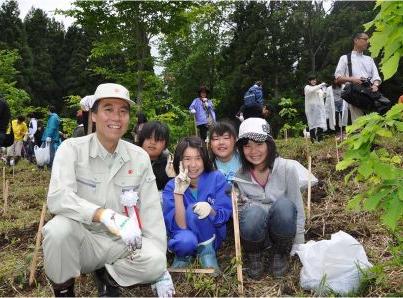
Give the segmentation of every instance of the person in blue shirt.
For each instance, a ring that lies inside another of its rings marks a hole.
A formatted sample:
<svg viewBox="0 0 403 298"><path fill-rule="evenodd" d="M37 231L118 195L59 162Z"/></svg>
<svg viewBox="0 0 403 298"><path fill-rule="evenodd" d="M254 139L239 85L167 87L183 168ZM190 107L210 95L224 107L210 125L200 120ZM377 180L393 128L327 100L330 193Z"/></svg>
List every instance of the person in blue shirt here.
<svg viewBox="0 0 403 298"><path fill-rule="evenodd" d="M236 138L237 138L235 129L233 125L229 122L225 121L221 121L215 123L213 127L210 130L210 143L209 141L211 158L216 169L217 169L223 173L228 183L231 183L236 173L241 166L240 158L235 146Z"/></svg>
<svg viewBox="0 0 403 298"><path fill-rule="evenodd" d="M190 112L195 115L195 119L196 125L199 131L199 135L204 142L207 137L208 128L213 125L216 120L216 117L212 101L207 98L209 91L206 86L200 86L198 93L199 97L194 99L189 107Z"/></svg>
<svg viewBox="0 0 403 298"><path fill-rule="evenodd" d="M166 228L169 237L168 248L175 256L172 266L176 268L188 267L195 256L199 257L199 262L202 268L213 268L217 274L220 270L217 260L216 253L226 236L226 225L232 213L232 207L231 200L225 192L227 188L227 183L223 173L214 170L203 142L199 137L192 136L182 139L176 148L174 156L173 165L176 173L179 173L175 178L169 181L163 192L163 211Z"/></svg>
<svg viewBox="0 0 403 298"><path fill-rule="evenodd" d="M61 142L60 137L59 128L60 130L60 123L61 121L59 117L56 113L56 110L54 106L49 106L48 116L47 124L42 136L42 143L46 142L47 138L50 138L51 141L50 146L50 161L49 166L52 167L53 161L55 154L56 151Z"/></svg>

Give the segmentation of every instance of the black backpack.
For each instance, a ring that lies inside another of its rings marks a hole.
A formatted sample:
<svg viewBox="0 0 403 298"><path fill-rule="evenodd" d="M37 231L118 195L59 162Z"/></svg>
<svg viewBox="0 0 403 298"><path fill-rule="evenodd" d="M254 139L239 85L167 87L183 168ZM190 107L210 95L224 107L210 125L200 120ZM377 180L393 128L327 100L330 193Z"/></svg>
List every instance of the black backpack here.
<svg viewBox="0 0 403 298"><path fill-rule="evenodd" d="M14 135L11 121L10 124L10 132L9 134L5 134L4 133L5 137L3 141L3 144L0 144L3 147L8 147L12 145L13 145L14 141Z"/></svg>

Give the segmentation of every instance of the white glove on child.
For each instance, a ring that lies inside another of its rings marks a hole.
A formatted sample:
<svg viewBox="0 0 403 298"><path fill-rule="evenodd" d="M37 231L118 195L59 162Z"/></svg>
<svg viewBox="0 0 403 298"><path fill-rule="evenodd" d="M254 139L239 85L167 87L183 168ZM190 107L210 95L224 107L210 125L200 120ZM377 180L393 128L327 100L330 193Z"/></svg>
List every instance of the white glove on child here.
<svg viewBox="0 0 403 298"><path fill-rule="evenodd" d="M196 110L195 109L191 109L190 112L190 113L195 114L196 114Z"/></svg>
<svg viewBox="0 0 403 298"><path fill-rule="evenodd" d="M165 170L166 174L169 178L172 178L176 176L176 174L173 165L173 159L172 154L169 154L168 157L166 166Z"/></svg>
<svg viewBox="0 0 403 298"><path fill-rule="evenodd" d="M182 196L188 187L189 187L190 183L190 179L188 176L188 170L187 168L185 169L181 160L180 162L179 169L179 173L175 178L175 184L174 193L177 194L182 194Z"/></svg>
<svg viewBox="0 0 403 298"><path fill-rule="evenodd" d="M175 293L175 291L172 279L168 271L165 271L163 275L154 283L151 286L153 293L159 297L172 297Z"/></svg>
<svg viewBox="0 0 403 298"><path fill-rule="evenodd" d="M197 214L199 219L203 219L207 217L210 213L212 209L211 205L209 203L205 202L197 202L193 207L193 212Z"/></svg>
<svg viewBox="0 0 403 298"><path fill-rule="evenodd" d="M111 233L115 235L120 236L125 244L129 246L129 248L133 250L141 248L142 244L141 231L138 222L135 218L130 218L126 216L120 214L110 209L104 209L101 214L100 220L108 229Z"/></svg>

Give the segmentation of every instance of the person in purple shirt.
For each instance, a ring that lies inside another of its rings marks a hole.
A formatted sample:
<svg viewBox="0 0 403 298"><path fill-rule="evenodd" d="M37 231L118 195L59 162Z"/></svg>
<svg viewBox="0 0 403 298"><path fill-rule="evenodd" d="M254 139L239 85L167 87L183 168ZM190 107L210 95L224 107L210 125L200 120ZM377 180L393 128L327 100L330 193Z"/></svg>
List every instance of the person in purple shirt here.
<svg viewBox="0 0 403 298"><path fill-rule="evenodd" d="M213 268L216 274L220 272L216 256L216 252L226 236L226 225L232 213L232 207L231 200L226 193L227 183L223 174L219 171L214 171L206 149L201 139L194 136L182 139L175 151L173 165L176 173L179 173L175 178L169 181L163 192L163 211L166 228L169 237L168 248L175 256L172 266L176 268L187 267L192 261L196 255L202 268Z"/></svg>
<svg viewBox="0 0 403 298"><path fill-rule="evenodd" d="M198 93L199 97L194 99L189 107L190 112L195 115L195 119L197 127L199 131L199 135L202 140L205 141L207 137L207 133L209 128L216 120L216 116L214 110L213 104L211 100L207 98L209 91L206 86L200 86Z"/></svg>

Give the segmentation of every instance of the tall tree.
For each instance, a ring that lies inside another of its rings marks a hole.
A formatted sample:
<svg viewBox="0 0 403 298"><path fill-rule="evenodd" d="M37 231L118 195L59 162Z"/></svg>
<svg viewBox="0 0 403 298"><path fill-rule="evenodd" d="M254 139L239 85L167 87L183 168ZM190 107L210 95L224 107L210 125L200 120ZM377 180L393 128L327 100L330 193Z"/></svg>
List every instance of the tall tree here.
<svg viewBox="0 0 403 298"><path fill-rule="evenodd" d="M28 91L30 90L29 83L32 77L33 63L31 50L27 42L27 38L24 26L20 18L19 17L20 13L17 0L7 0L1 5L0 12L0 49L6 49L10 50L17 49L21 59L17 59L15 63L15 68L19 71L16 75L18 86Z"/></svg>

